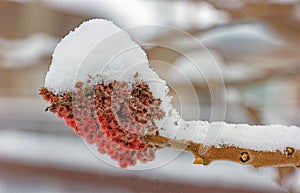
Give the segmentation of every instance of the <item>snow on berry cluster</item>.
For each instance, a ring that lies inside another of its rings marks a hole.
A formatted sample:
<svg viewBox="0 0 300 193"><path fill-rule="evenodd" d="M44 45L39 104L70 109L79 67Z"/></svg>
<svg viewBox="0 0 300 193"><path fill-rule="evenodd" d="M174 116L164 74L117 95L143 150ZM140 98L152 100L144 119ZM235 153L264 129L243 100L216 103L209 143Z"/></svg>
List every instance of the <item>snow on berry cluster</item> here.
<svg viewBox="0 0 300 193"><path fill-rule="evenodd" d="M132 86L126 82L114 81L107 84L88 85L81 82L76 83L73 93L67 92L60 95L55 94L44 87L40 89L40 94L45 100L50 102L51 104L47 109L65 120L66 125L72 127L75 133L81 136L90 144L96 144L100 153L110 155L111 158L117 161L120 167L124 168L135 165L138 159L142 164L151 161L155 158L155 147L147 144L140 138L145 135L154 135L158 134L158 129L154 121L164 118L164 113L160 106L161 100L154 97L151 92L147 83L136 81Z"/></svg>

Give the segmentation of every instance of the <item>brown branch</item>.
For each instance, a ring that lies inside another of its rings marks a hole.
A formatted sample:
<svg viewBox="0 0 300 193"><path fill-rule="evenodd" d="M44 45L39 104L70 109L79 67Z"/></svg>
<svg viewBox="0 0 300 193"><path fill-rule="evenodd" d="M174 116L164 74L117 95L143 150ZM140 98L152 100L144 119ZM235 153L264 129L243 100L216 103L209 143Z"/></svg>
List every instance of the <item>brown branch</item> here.
<svg viewBox="0 0 300 193"><path fill-rule="evenodd" d="M195 156L194 164L200 164L207 165L213 161L222 160L230 161L235 162L242 164L251 165L254 167L265 167L269 166L278 167L293 166L300 167L300 151L296 150L292 147L286 147L286 149L282 151L279 150L271 152L263 151L259 151L248 149L230 146L216 147L207 147L201 144L188 141L181 141L169 139L158 135L154 136L146 136L142 139L149 144L151 144L162 148L166 147L190 152Z"/></svg>

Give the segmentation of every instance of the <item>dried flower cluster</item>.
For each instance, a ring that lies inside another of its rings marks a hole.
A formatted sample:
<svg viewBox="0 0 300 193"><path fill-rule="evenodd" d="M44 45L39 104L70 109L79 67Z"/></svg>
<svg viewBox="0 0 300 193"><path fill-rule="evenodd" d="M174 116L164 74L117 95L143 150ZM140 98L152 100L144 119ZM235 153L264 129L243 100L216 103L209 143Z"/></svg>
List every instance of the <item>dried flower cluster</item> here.
<svg viewBox="0 0 300 193"><path fill-rule="evenodd" d="M132 86L125 82L115 81L108 84L86 85L81 82L76 83L74 93L67 92L62 95L56 95L44 87L40 89L40 95L52 104L46 109L56 114L60 117L64 119L67 125L73 128L75 133L83 137L89 144L96 144L100 153L105 153L110 155L112 159L116 160L122 168L135 165L138 159L141 163L145 163L154 159L156 147L148 144L142 140L143 136L148 135L158 135L158 129L153 120L164 118L164 113L160 106L161 101L153 96L147 83L136 81Z"/></svg>

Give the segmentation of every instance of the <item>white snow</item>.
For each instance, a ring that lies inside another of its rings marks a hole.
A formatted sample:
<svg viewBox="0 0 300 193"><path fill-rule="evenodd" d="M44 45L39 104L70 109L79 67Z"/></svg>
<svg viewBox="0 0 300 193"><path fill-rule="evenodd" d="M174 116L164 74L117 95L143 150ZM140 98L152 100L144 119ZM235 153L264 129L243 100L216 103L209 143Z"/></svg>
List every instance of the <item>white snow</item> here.
<svg viewBox="0 0 300 193"><path fill-rule="evenodd" d="M280 125L260 126L251 126L244 124L230 124L222 122L190 121L186 121L182 119L177 111L173 108L167 95L168 89L164 80L161 80L155 72L149 68L147 57L144 51L135 42L131 40L127 33L109 21L101 19L94 19L84 23L64 38L58 45L53 55L53 60L49 72L47 73L45 86L56 93L61 93L65 91L71 91L75 82L80 81L86 82L90 79L89 76L96 77L100 74L100 78L90 82L94 84L98 81L110 82L114 80L119 80L129 82L133 82L133 76L138 72L141 80L146 81L149 85L154 96L162 99L162 107L166 113L165 119L156 122L160 129L160 135L181 140L191 140L198 143L202 143L209 146L213 145L217 147L224 145L267 151L282 150L289 146L300 149L300 144L298 140L300 137L300 131L298 127L294 126L288 127Z"/></svg>
<svg viewBox="0 0 300 193"><path fill-rule="evenodd" d="M299 127L293 126L273 125L261 126L263 125L256 126L244 124L231 124L223 122L192 121L186 121L182 120L178 117L177 121L178 125L176 126L174 123L170 122L161 133L163 135L170 138L175 138L179 140L189 140L209 146L214 146L219 147L224 145L250 149L255 150L270 151L283 150L287 147L293 147L299 150L300 146L299 140L300 136L300 131Z"/></svg>
<svg viewBox="0 0 300 193"><path fill-rule="evenodd" d="M166 94L165 82L161 80L155 72L149 68L146 54L129 36L126 32L109 21L101 19L94 19L83 23L77 28L66 36L57 46L54 52L51 66L45 81L45 86L56 93L60 93L72 90L74 83L80 81L85 82L89 80L89 76L96 78L92 83L93 84L103 80L106 83L116 80L130 82L132 82L135 74L138 72L143 81L148 81L150 87L157 97L163 98ZM100 75L97 79L96 77Z"/></svg>
<svg viewBox="0 0 300 193"><path fill-rule="evenodd" d="M49 35L44 33L35 33L23 39L15 39L11 40L2 38L0 41L0 59L2 67L11 68L23 68L34 64L43 58L43 57L50 56L58 42L58 38Z"/></svg>
<svg viewBox="0 0 300 193"><path fill-rule="evenodd" d="M83 23L77 28L66 36L57 46L53 54L53 59L45 80L45 87L57 94L67 91L72 91L74 84L79 81L86 82L91 79L88 77L94 77L92 84L102 81L108 83L114 80L132 82L135 74L139 74L140 79L147 82L154 96L162 99L164 108L170 109L171 107L169 103L170 99L167 95L168 89L164 80L160 79L156 73L149 67L146 53L142 50L140 46L135 43L124 30L115 25L110 21L102 19L93 19Z"/></svg>

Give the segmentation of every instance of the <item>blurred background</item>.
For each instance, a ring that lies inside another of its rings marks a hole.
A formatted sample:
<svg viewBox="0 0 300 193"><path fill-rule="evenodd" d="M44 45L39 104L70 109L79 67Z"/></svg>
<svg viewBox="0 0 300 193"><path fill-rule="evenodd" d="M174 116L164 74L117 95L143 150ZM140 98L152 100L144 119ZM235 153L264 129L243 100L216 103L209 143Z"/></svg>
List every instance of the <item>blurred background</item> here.
<svg viewBox="0 0 300 193"><path fill-rule="evenodd" d="M263 168L259 169L226 162L217 162L205 167L192 165L193 158L191 154L182 153L169 163L150 170L124 170L113 167L101 161L92 154L80 139L60 120L50 113L43 112L47 105L38 95L39 88L43 86L45 75L51 62L51 55L60 39L82 22L90 18L107 18L121 27L131 29L137 26L169 26L173 27L151 27L147 30L138 30L131 34L133 38L142 45L151 60L150 64L161 77L167 80L171 89L170 94L174 96L174 104L185 119L222 120L233 123L300 125L300 2L296 0L205 0L110 0L0 0L0 178L0 192L8 193L21 192L54 192L106 192L111 193L122 192L180 192L241 193L300 192L300 172L293 168Z"/></svg>

